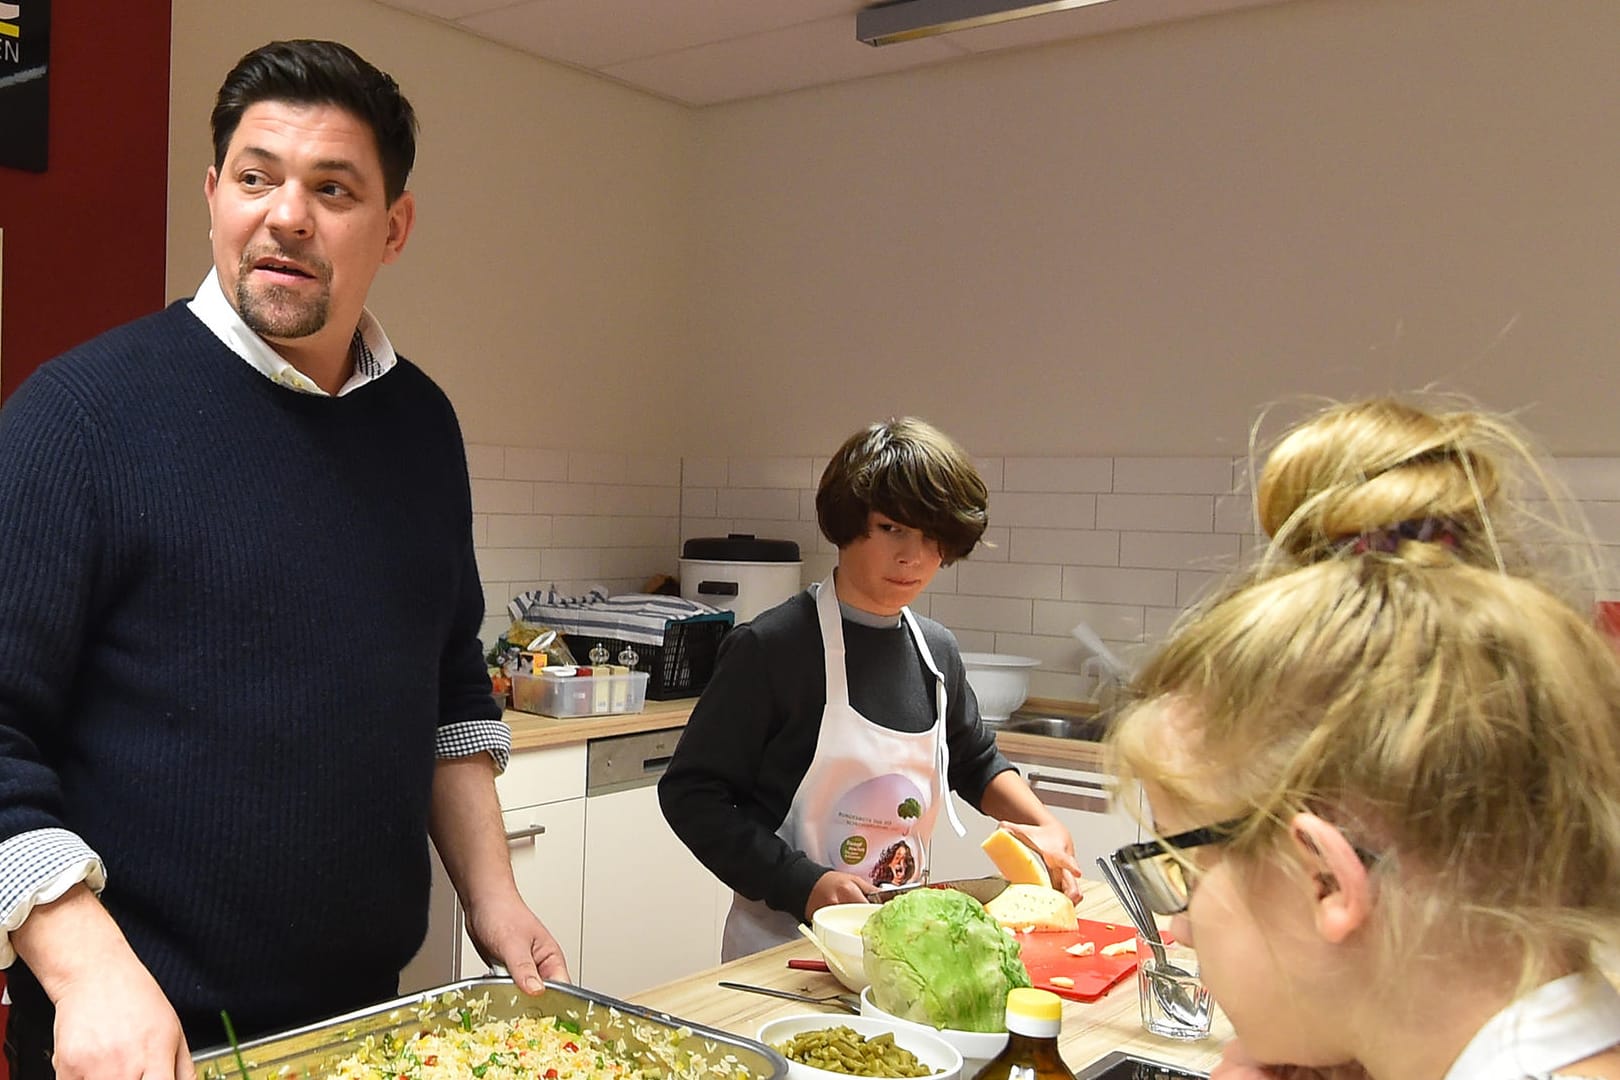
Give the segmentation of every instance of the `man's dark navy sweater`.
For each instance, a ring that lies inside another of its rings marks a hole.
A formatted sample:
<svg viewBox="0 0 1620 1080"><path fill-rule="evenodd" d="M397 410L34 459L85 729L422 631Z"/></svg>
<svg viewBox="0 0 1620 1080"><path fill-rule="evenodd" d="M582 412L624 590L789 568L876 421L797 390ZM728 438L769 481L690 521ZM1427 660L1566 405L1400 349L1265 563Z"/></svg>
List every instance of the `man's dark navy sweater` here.
<svg viewBox="0 0 1620 1080"><path fill-rule="evenodd" d="M229 1009L240 1033L256 1033L333 1014L388 996L425 934L429 877L427 822L439 724L497 718L476 637L484 608L472 548L470 497L462 439L448 399L410 362L341 398L305 395L277 386L228 349L181 304L106 334L41 367L0 411L0 839L55 826L80 834L105 860L109 881L101 899L178 1011L193 1049L222 1041L218 1010ZM11 975L17 1018L50 1021L40 987L19 964Z"/></svg>

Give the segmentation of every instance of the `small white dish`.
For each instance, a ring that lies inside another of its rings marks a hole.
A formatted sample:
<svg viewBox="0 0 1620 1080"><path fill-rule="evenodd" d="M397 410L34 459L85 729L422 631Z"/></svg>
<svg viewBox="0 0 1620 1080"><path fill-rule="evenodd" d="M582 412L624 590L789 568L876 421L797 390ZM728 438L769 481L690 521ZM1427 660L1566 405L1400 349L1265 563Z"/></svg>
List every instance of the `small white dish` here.
<svg viewBox="0 0 1620 1080"><path fill-rule="evenodd" d="M858 993L871 984L864 967L864 949L862 930L866 922L881 905L868 903L828 905L817 910L811 920L817 943L835 976L851 991Z"/></svg>
<svg viewBox="0 0 1620 1080"><path fill-rule="evenodd" d="M895 1044L909 1051L934 1072L928 1080L959 1080L963 1072L963 1057L951 1044L924 1026L913 1031L913 1025L866 1016L844 1016L817 1013L787 1016L768 1021L759 1028L757 1040L773 1048L804 1032L844 1026L868 1038L892 1032ZM847 1075L817 1068L790 1059L788 1063L788 1080L851 1080Z"/></svg>
<svg viewBox="0 0 1620 1080"><path fill-rule="evenodd" d="M971 1077L999 1053L1007 1045L1008 1035L1005 1031L996 1033L974 1032L952 1029L937 1029L929 1025L897 1017L879 1008L874 1002L869 987L862 991L860 1000L862 1017L872 1017L895 1025L899 1028L934 1035L953 1047L964 1060L964 1073Z"/></svg>

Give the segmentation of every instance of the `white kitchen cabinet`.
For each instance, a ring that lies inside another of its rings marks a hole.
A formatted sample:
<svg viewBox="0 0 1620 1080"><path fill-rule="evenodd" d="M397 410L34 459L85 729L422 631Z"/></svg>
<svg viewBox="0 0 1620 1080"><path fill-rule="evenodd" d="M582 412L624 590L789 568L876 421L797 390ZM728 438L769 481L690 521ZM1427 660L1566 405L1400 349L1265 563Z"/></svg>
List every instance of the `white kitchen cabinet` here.
<svg viewBox="0 0 1620 1080"><path fill-rule="evenodd" d="M583 911L582 901L585 846L585 800L581 797L504 812L503 817L514 876L519 893L556 938L569 965L571 977L577 982L581 971ZM488 970L463 928L461 942L461 977L474 977Z"/></svg>
<svg viewBox="0 0 1620 1080"><path fill-rule="evenodd" d="M674 748L678 730L594 741L591 747L590 785L585 802L585 821L584 924L581 947L580 979L583 985L612 996L624 997L719 964L717 907L721 896L714 879L669 828L658 804L656 782Z"/></svg>
<svg viewBox="0 0 1620 1080"><path fill-rule="evenodd" d="M563 950L574 978L578 978L583 910L585 745L514 752L504 773L495 779L518 891L556 937ZM401 976L401 992L409 992L483 974L489 970L464 931L464 914L445 871L435 853L429 933L425 944Z"/></svg>
<svg viewBox="0 0 1620 1080"><path fill-rule="evenodd" d="M1045 805L1069 829L1084 876L1096 882L1099 874L1094 860L1140 838L1137 820L1126 806L1110 807L1113 777L1042 757L1007 755ZM936 821L931 849L931 877L935 879L974 877L995 873L995 868L979 846L996 826L995 820L977 812L953 793L958 813L968 833L958 838L943 814Z"/></svg>

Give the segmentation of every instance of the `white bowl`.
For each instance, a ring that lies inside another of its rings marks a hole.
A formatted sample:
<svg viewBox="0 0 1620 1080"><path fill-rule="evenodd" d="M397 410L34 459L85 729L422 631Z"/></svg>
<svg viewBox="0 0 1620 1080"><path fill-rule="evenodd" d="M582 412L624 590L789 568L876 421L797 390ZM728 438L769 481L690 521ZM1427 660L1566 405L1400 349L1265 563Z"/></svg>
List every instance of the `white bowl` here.
<svg viewBox="0 0 1620 1080"><path fill-rule="evenodd" d="M925 1027L912 1030L916 1026L874 1017L816 1013L787 1016L768 1021L759 1029L757 1040L773 1048L802 1032L844 1026L868 1038L892 1032L896 1044L912 1053L926 1066L934 1070L931 1080L959 1080L963 1071L963 1056L937 1033ZM788 1080L851 1080L848 1076L788 1060Z"/></svg>
<svg viewBox="0 0 1620 1080"><path fill-rule="evenodd" d="M832 952L834 956L828 958L830 971L850 990L857 993L871 985L864 968L864 948L861 932L867 919L878 909L879 905L868 903L829 905L818 909L812 918L812 926L824 953Z"/></svg>
<svg viewBox="0 0 1620 1080"><path fill-rule="evenodd" d="M964 1074L972 1076L999 1053L1007 1045L1008 1035L1005 1031L996 1033L973 1032L954 1029L936 1029L929 1025L893 1016L880 1008L873 1002L870 987L861 993L861 1015L882 1020L909 1031L933 1034L954 1048L964 1060Z"/></svg>
<svg viewBox="0 0 1620 1080"><path fill-rule="evenodd" d="M1028 698L1030 671L1041 663L1038 659L1023 656L964 652L961 656L966 672L966 677L978 702L981 718L994 722L1005 721Z"/></svg>

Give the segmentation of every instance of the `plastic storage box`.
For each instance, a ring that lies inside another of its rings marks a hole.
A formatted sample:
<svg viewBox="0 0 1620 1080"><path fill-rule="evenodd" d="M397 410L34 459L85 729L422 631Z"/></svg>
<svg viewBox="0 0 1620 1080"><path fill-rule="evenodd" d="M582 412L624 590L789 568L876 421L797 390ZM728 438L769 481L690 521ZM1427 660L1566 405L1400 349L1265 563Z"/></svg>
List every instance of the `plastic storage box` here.
<svg viewBox="0 0 1620 1080"><path fill-rule="evenodd" d="M699 696L711 676L721 640L733 625L733 612L724 612L668 622L662 645L633 642L613 638L564 632L563 637L576 659L584 664L594 645L603 644L612 663L617 663L620 652L628 645L638 654L635 671L651 675L645 696L655 701Z"/></svg>
<svg viewBox="0 0 1620 1080"><path fill-rule="evenodd" d="M649 673L634 671L624 674L562 676L543 670L539 675L514 674L512 681L512 705L516 710L562 718L641 712L644 708L649 678Z"/></svg>

